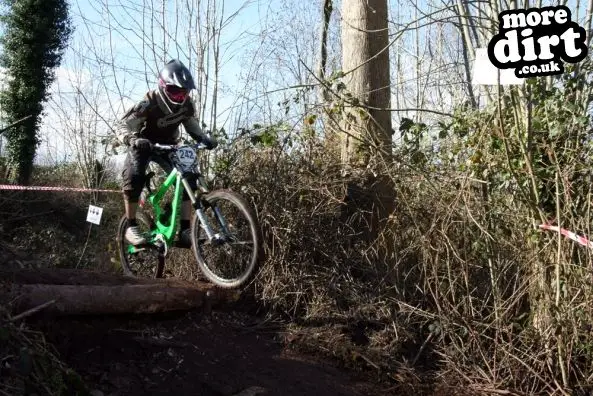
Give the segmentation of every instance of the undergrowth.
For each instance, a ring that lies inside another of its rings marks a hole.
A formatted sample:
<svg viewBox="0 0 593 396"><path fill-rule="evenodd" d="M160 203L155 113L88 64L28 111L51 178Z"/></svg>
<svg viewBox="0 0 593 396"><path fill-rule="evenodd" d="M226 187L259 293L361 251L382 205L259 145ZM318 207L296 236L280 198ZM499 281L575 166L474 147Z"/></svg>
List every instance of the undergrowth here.
<svg viewBox="0 0 593 396"><path fill-rule="evenodd" d="M295 339L308 349L334 356L350 367L365 367L401 384L428 383L462 387L471 393L546 394L589 395L593 371L590 339L593 301L590 252L563 237L537 229L537 224L561 218L563 227L589 234L590 184L582 183L589 180L590 144L574 147L572 138L589 132L575 108L575 121L551 105L570 95L571 86L564 91L542 89L533 93L539 102L549 102L545 119L538 119L540 129L548 122L566 131L548 137L524 132L511 105L514 93L504 97L503 121L494 119L497 104L480 111L461 110L451 124L441 126L439 151L427 142L429 126L404 119L400 131L409 138L395 152L386 174L394 186L395 209L374 246L364 240L365 228L356 223L364 208L352 213L345 204L352 192L352 186L364 186L372 176L364 172L345 176L321 139L311 138L303 150L288 150L280 140L235 157L219 171L228 186L245 194L257 209L264 235L266 260L253 287L254 297L268 309L291 321ZM386 261L378 261L373 253L383 245L393 253ZM538 139L528 145L524 139Z"/></svg>
<svg viewBox="0 0 593 396"><path fill-rule="evenodd" d="M59 268L89 268L107 272L117 272L118 268L111 255L114 250L113 238L122 204L111 197L101 195L92 200L87 194L68 192L38 191L0 191L0 269ZM64 363L53 346L46 341L43 333L32 330L21 320L13 320L9 314L11 301L1 300L0 305L0 395L53 395L58 396L91 395L80 376ZM77 187L75 167L61 166L54 168L45 167L35 169L32 184L54 186ZM89 203L105 207L101 226L92 226L85 221Z"/></svg>
<svg viewBox="0 0 593 396"><path fill-rule="evenodd" d="M5 307L0 307L0 395L44 395L67 396L91 396L81 377L61 361L52 345L46 342L43 334L29 329L16 318L11 318Z"/></svg>

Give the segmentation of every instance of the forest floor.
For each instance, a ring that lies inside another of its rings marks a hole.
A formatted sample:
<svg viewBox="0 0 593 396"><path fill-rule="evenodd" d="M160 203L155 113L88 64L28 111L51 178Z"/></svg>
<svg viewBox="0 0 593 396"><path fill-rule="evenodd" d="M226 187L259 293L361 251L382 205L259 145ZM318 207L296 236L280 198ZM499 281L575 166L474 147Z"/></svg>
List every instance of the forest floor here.
<svg viewBox="0 0 593 396"><path fill-rule="evenodd" d="M184 395L201 396L218 395L239 396L264 395L403 395L456 395L471 394L454 386L436 385L434 374L418 372L404 363L397 373L380 371L377 365L345 347L343 340L362 336L352 333L355 323L336 324L324 323L302 327L270 320L248 304L234 302L217 307L208 313L200 310L144 315L50 316L42 311L25 319L26 327L40 332L55 349L59 360L80 375L94 396ZM36 204L31 210L42 212L29 223L18 221L0 223L0 268L67 268L80 267L109 272L111 251L105 248L113 237L111 233L117 223L117 210L106 211L114 217L87 235L82 206L63 199ZM10 196L4 203L4 212L21 213L15 209L25 197ZM89 237L96 242L85 251L85 240ZM324 339L330 337L330 343L316 342L317 338ZM409 354L412 360L418 351L412 348ZM40 215L51 210L51 215ZM12 232L3 234L3 228Z"/></svg>
<svg viewBox="0 0 593 396"><path fill-rule="evenodd" d="M42 315L30 321L30 326L43 331L47 340L55 346L62 360L82 377L95 396L144 395L259 395L394 395L393 384L380 384L370 378L368 373L350 372L336 366L322 357L303 353L290 346L290 337L276 326L261 321L251 315L227 309L218 309L208 314L198 311L146 315L63 317L46 321Z"/></svg>

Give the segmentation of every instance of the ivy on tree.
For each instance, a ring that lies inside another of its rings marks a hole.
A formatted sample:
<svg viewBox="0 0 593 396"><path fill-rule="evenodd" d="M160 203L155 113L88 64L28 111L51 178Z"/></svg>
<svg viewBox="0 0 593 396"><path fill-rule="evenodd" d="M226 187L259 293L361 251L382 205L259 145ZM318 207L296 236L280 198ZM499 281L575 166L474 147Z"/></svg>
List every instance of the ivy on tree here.
<svg viewBox="0 0 593 396"><path fill-rule="evenodd" d="M48 91L55 78L55 70L60 64L72 31L67 0L0 0L5 9L0 18L4 28L4 34L0 39L3 49L0 55L0 65L6 69L7 82L4 89L0 94L3 121L8 124L32 114L28 120L16 127L6 131L8 159L11 167L13 180L25 184L29 182L32 172L33 162L39 142L38 130L44 102L48 99Z"/></svg>

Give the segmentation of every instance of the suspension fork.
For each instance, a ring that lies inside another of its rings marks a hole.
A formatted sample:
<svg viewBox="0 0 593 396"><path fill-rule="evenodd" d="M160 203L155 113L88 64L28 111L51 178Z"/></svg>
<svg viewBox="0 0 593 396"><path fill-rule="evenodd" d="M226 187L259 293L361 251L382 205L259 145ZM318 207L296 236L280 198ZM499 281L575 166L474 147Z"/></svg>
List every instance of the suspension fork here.
<svg viewBox="0 0 593 396"><path fill-rule="evenodd" d="M219 207L215 205L211 205L213 208L216 216L225 234L226 235L230 235L230 232L227 226L226 220L224 218L221 212Z"/></svg>
<svg viewBox="0 0 593 396"><path fill-rule="evenodd" d="M182 177L181 181L192 203L196 215L199 218L201 226L204 230L210 242L215 237L214 233L208 222L204 212L204 208L201 201L196 198L193 191L188 182L186 177Z"/></svg>
<svg viewBox="0 0 593 396"><path fill-rule="evenodd" d="M208 203L213 209L217 219L219 223L222 228L225 235L230 235L230 231L228 228L227 223L220 209L216 204L212 204L208 202ZM199 184L200 182L199 187L201 188L203 193L207 193L209 192L201 175L199 175L198 178Z"/></svg>

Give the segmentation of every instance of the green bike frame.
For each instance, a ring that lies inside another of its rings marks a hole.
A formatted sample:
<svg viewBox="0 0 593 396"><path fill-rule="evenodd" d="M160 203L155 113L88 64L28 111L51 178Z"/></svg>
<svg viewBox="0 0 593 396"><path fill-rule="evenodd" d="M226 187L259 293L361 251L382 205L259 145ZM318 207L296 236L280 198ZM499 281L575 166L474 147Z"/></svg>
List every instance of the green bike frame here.
<svg viewBox="0 0 593 396"><path fill-rule="evenodd" d="M147 240L149 244L155 244L161 235L164 238L166 245L171 246L177 227L178 215L180 208L180 201L182 193L182 184L184 184L180 172L174 167L163 183L156 192L149 195L146 199L153 205L155 216L155 222L156 228L150 230L150 234ZM160 206L161 201L166 193L173 184L175 185L172 203L172 212L168 219L169 224L164 224L161 220L161 215L163 210ZM141 249L132 245L128 245L128 253L134 253ZM188 192L191 196L191 190L188 189Z"/></svg>
<svg viewBox="0 0 593 396"><path fill-rule="evenodd" d="M165 243L167 247L173 246L173 240L175 236L178 225L178 217L183 189L187 191L196 214L209 240L216 238L216 236L209 225L203 211L201 200L196 197L189 183L178 169L174 167L168 175L162 185L159 186L157 191L148 195L147 199L152 205L154 209L155 227L151 229L147 239L147 244L154 245L160 241ZM167 220L170 224L164 224L161 220L161 215L163 211L160 205L163 198L166 193L173 185L175 186L173 195L171 213ZM209 192L205 186L201 175L197 175L197 187L199 195L204 194ZM215 214L225 231L227 231L226 223L218 208L214 207ZM129 244L128 247L128 253L132 254L144 248Z"/></svg>

